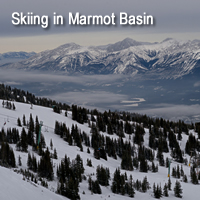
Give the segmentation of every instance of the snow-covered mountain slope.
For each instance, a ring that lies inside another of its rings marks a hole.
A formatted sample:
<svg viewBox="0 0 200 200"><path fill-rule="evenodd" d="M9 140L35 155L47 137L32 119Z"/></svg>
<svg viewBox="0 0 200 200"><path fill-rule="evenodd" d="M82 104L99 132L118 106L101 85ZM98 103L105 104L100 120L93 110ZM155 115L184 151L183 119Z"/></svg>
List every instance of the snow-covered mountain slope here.
<svg viewBox="0 0 200 200"><path fill-rule="evenodd" d="M56 72L64 72L70 74L142 74L155 75L160 78L174 78L181 77L187 74L194 72L197 67L199 71L200 49L200 40L186 41L177 40L169 38L159 43L152 43L138 42L129 38L127 38L122 41L105 46L93 47L95 46L85 47L72 43L66 44L52 50L48 50L37 54L29 59L16 63L2 66L5 68L12 68L26 70L42 70Z"/></svg>
<svg viewBox="0 0 200 200"><path fill-rule="evenodd" d="M40 200L65 200L66 198L59 195L41 186L27 180L23 180L23 176L14 172L12 169L8 169L3 167L0 167L0 171L1 177L0 184L1 190L0 195L2 200L13 200L11 199L20 200L26 200L24 199L33 200L37 199Z"/></svg>
<svg viewBox="0 0 200 200"><path fill-rule="evenodd" d="M144 42L139 42L130 38L127 38L122 41L120 41L114 44L112 44L107 47L107 51L110 52L120 51L121 50L126 49L132 46L138 46L145 45L149 45L152 43Z"/></svg>
<svg viewBox="0 0 200 200"><path fill-rule="evenodd" d="M36 54L35 52L29 52L31 53L25 52L10 52L6 53L0 54L0 65L2 65L6 63L12 63L21 61L27 59Z"/></svg>
<svg viewBox="0 0 200 200"><path fill-rule="evenodd" d="M32 110L30 109L30 105L21 103L14 102L16 107L14 111L0 106L0 125L5 131L9 128L17 128L21 134L22 127L17 126L17 120L18 116L22 120L23 114L28 121L31 113L34 119L38 116L39 121L43 121L42 132L45 138L46 146L50 149L50 141L52 140L53 146L57 151L58 159L52 159L54 174L54 181L48 181L48 189L44 188L39 185L27 180L22 180L22 175L15 173L13 169L7 169L0 166L0 171L1 177L0 181L1 191L1 200L14 199L18 200L25 199L35 199L39 200L52 199L67 199L55 193L58 185L56 171L58 165L64 157L65 155L69 156L71 160L75 158L78 153L83 160L83 165L85 169L84 175L88 178L89 174L95 181L96 177L96 169L99 164L110 169L110 185L105 187L101 185L102 194L92 194L88 189L88 181L84 180L80 183L79 192L81 199L100 199L130 199L127 195L123 196L111 192L111 185L115 169L121 166L121 160L118 156L116 160L110 157L109 156L107 161L103 159L98 160L93 157L93 148L90 147L90 154L87 153L87 147L83 144L83 152L76 146L71 146L58 135L54 133L55 120L66 124L71 130L72 124L77 124L78 128L86 133L91 139L91 131L87 124L80 124L77 122L72 120L71 112L69 110L67 118L64 112L60 114L54 113L52 109L34 105ZM137 178L142 181L146 175L151 187L145 194L136 190L135 199L154 199L153 194L153 183L157 183L163 187L168 180L168 168L159 166L159 169L157 173L153 173L150 171L146 173L139 172L139 168L132 171L121 170L122 174L126 172L127 176L132 175L135 182ZM188 165L182 164L184 171L188 178L188 183L180 182L183 190L183 199L187 200L190 199L198 199L200 192L198 189L199 185L193 185L190 181L190 169ZM16 144L10 144L14 151L16 160L17 161L20 154L22 165L17 167L17 169L28 169L27 165L28 153L16 151ZM180 149L184 151L186 142L188 138L188 135L182 134L182 139L180 142ZM149 130L145 128L144 142L144 146L148 147L149 134ZM125 134L124 142L129 141L133 146L133 135ZM41 157L29 146L27 151L36 156L37 160ZM112 138L118 138L117 134L110 135L105 132L99 132L103 135ZM173 189L169 193L168 199L175 199ZM172 159L171 169L178 164L177 162ZM91 159L92 163L92 167L87 166L87 159ZM173 188L175 184L176 178L171 177L172 187ZM170 153L164 153L164 158L169 157L170 159ZM191 132L197 137L197 133L191 130ZM189 156L185 154L184 157L189 160ZM155 159L155 165L159 162ZM2 105L2 100L0 100L0 105ZM27 132L26 125L24 127ZM167 197L163 197L164 200ZM155 151L156 156L157 151Z"/></svg>

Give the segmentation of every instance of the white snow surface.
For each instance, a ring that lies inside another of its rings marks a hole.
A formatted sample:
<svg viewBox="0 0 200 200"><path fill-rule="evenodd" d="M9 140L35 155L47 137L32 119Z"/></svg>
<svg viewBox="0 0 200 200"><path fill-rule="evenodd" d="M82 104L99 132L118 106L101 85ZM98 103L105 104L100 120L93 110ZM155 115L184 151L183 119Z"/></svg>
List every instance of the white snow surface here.
<svg viewBox="0 0 200 200"><path fill-rule="evenodd" d="M88 189L88 182L84 180L80 183L79 192L80 198L84 200L95 199L97 200L108 199L106 200L131 199L127 196L122 196L111 192L111 186L114 170L120 166L121 162L120 158L115 159L108 157L107 161L102 159L96 160L93 156L93 149L90 147L90 154L87 153L87 148L84 144L82 153L79 148L75 146L71 146L57 135L54 134L55 121L63 122L71 129L72 124L77 124L78 128L90 135L91 135L90 130L87 123L83 125L76 122L71 119L71 112L68 112L68 117L64 117L64 112L61 114L54 113L52 109L34 105L32 110L30 109L30 105L21 103L14 102L16 107L15 111L6 109L2 107L2 100L0 100L0 126L5 129L14 127L18 128L20 133L22 128L17 126L17 118L20 117L21 121L24 113L28 121L31 113L34 120L37 114L39 121L43 121L44 125L42 128L42 133L45 138L46 145L53 154L53 152L50 148L50 141L52 138L53 144L53 148L56 148L58 156L57 160L53 159L54 171L54 180L48 182L48 189L41 186L30 181L24 180L21 174L17 174L13 169L8 169L0 166L0 189L0 199L3 200L48 200L61 200L66 198L55 193L57 186L57 181L56 172L57 166L61 161L61 160L66 154L72 161L79 153L83 161L85 171L84 173L87 177L92 174L92 179L96 181L96 167L101 164L105 167L109 167L111 179L108 187L101 186L102 191L102 195L92 194ZM154 199L153 194L153 183L161 184L162 188L168 180L168 168L159 166L159 170L157 174L150 171L147 173L141 173L138 169L134 169L134 171L129 171L121 170L121 173L127 173L127 177L132 174L134 181L138 179L142 181L146 175L151 187L152 188L145 193L135 191L135 199L139 200ZM182 164L185 173L188 179L188 183L185 183L180 179L183 192L183 200L194 200L199 198L200 194L199 185L193 185L190 180L190 167ZM28 153L23 153L15 150L15 145L11 145L14 151L16 159L16 164L18 165L18 156L20 155L22 159L22 166L16 166L18 169L27 169L27 163ZM169 191L169 197L162 197L162 199L171 199L169 200L177 199L174 195L173 189L175 184L176 178L171 177L172 187L172 191ZM144 145L148 147L149 130L145 128ZM188 136L183 134L183 138L180 144L182 150L184 150ZM32 151L32 148L29 146L28 150L31 154L33 153L39 161L39 155ZM87 159L91 159L93 167L86 166ZM182 165L172 160L171 168L178 165ZM129 135L125 136L124 141L129 141ZM164 157L170 157L170 153L164 153ZM116 134L109 136L113 138L118 138ZM130 142L132 143L133 136L132 134ZM108 136L108 133L100 133ZM155 161L155 165L159 162ZM195 135L194 131L191 132ZM185 155L189 159L189 156ZM82 194L84 190L85 194Z"/></svg>
<svg viewBox="0 0 200 200"><path fill-rule="evenodd" d="M37 200L35 199L41 200L39 199L46 200L62 200L67 199L55 193L50 191L50 190L26 180L23 180L23 176L14 172L12 169L8 169L3 167L0 167L0 172L1 176L0 183L1 190L0 191L0 199L3 200Z"/></svg>

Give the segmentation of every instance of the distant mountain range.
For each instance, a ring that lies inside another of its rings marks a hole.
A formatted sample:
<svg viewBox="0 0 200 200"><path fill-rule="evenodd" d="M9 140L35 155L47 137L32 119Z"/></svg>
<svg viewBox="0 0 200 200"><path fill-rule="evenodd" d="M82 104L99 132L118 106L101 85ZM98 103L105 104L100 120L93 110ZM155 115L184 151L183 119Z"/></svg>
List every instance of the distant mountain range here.
<svg viewBox="0 0 200 200"><path fill-rule="evenodd" d="M0 65L8 63L12 63L21 61L25 59L27 59L31 57L37 53L33 52L29 52L31 53L25 52L10 52L6 53L0 54Z"/></svg>
<svg viewBox="0 0 200 200"><path fill-rule="evenodd" d="M116 43L103 46L81 46L74 43L69 43L52 50L47 50L36 54L32 53L33 55L22 61L18 62L0 65L3 68L11 68L29 71L36 70L55 72L60 72L68 74L128 74L130 75L141 74L149 76L155 76L158 78L178 78L188 74L200 73L200 40L186 41L178 40L169 38L159 43L139 42L129 38L127 38L122 41Z"/></svg>

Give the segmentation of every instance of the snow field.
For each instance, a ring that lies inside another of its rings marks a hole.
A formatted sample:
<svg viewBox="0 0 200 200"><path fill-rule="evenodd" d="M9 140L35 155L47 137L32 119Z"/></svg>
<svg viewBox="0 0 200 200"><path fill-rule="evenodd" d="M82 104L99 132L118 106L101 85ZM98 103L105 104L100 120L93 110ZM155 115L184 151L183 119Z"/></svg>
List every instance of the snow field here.
<svg viewBox="0 0 200 200"><path fill-rule="evenodd" d="M93 157L93 148L90 148L90 154L87 153L87 147L83 144L83 152L76 146L70 146L59 136L54 133L55 121L65 123L71 130L72 124L77 124L78 128L90 135L90 129L87 124L79 124L71 119L71 112L68 112L68 117L64 117L64 112L61 114L54 113L52 109L34 105L32 110L30 109L30 105L21 103L14 102L16 109L15 111L6 109L1 106L3 100L0 100L0 126L6 130L9 128L17 128L20 134L22 128L17 126L17 118L20 117L21 121L25 113L26 121L29 120L30 114L32 114L33 119L38 116L39 121L43 121L44 125L42 128L42 133L45 138L46 145L53 154L53 150L50 150L50 141L52 138L53 145L53 149L56 148L58 158L57 160L53 159L54 171L54 180L48 182L48 189L38 185L22 180L22 175L16 173L11 169L0 167L0 172L1 176L0 183L1 187L0 194L2 200L17 199L15 200L31 199L43 200L50 199L54 200L61 199L67 199L55 193L57 186L56 170L58 164L60 164L62 158L66 155L72 160L79 154L83 160L83 164L85 169L84 175L87 177L92 174L92 179L96 180L96 168L99 164L109 168L111 180L110 181L110 186L106 187L101 186L102 194L100 195L95 194L91 195L91 191L88 190L88 182L84 180L80 183L79 192L81 199L85 200L94 199L98 200L99 199L131 199L128 197L115 194L111 192L111 185L114 172L116 168L120 167L121 163L119 156L117 160L109 157L107 161L103 159L98 160ZM121 170L121 173L127 173L128 179L131 173L134 181L141 180L141 182L146 175L151 187L146 193L135 191L135 199L155 199L153 196L153 183L160 184L163 189L164 184L168 182L168 168L159 166L158 173L153 173L149 171L148 173L142 173L138 170L130 171ZM188 183L180 182L183 190L183 199L197 199L200 194L200 190L198 190L199 185L194 185L190 183L190 169L187 165L182 164L185 173L188 179ZM16 159L16 164L18 164L18 157L21 156L22 166L17 168L27 169L27 163L28 153L16 151L15 145L11 145L14 151ZM173 188L177 179L171 177L172 187L172 191L169 191L169 197L162 197L162 199L177 199L174 195ZM149 130L145 129L144 141L144 145L148 147ZM180 144L181 149L184 150L188 136L183 134L183 138ZM32 151L32 147L29 146L28 151L32 154L33 153L39 162L39 155ZM86 166L87 162L87 159L91 159L93 167ZM105 136L109 136L114 139L119 137L116 135L110 135L100 132ZM178 164L182 165L172 160L171 169ZM125 134L124 141L129 141L129 135ZM163 153L164 157L170 158L170 153ZM130 142L133 144L132 140L133 136L131 136ZM159 162L155 161L153 162L156 164ZM155 150L155 158L157 153ZM189 159L189 155L185 155ZM85 194L82 194L84 190ZM4 126L5 120L6 124Z"/></svg>

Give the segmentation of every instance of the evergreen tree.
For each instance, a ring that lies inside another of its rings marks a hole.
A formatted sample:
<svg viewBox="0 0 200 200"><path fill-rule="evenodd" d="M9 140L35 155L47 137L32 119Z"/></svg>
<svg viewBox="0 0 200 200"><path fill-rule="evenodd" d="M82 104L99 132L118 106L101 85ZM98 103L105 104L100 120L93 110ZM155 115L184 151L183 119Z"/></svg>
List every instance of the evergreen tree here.
<svg viewBox="0 0 200 200"><path fill-rule="evenodd" d="M162 191L161 185L160 183L159 190L159 194L161 198L163 194Z"/></svg>
<svg viewBox="0 0 200 200"><path fill-rule="evenodd" d="M28 169L32 170L33 172L37 172L37 168L38 168L37 164L37 160L35 156L34 155L33 153L31 157L30 153L28 153L28 157L27 162Z"/></svg>
<svg viewBox="0 0 200 200"><path fill-rule="evenodd" d="M114 176L111 188L113 193L118 193L116 194L120 193L122 184L122 182L120 173L120 169L119 168L115 170L114 175Z"/></svg>
<svg viewBox="0 0 200 200"><path fill-rule="evenodd" d="M61 110L59 106L55 105L53 107L53 111L56 113L60 114L61 112Z"/></svg>
<svg viewBox="0 0 200 200"><path fill-rule="evenodd" d="M140 161L140 172L147 172L148 170L148 165L146 160L144 156L143 155Z"/></svg>
<svg viewBox="0 0 200 200"><path fill-rule="evenodd" d="M99 184L98 180L94 181L93 184L92 189L93 193L100 194L102 193L101 188Z"/></svg>
<svg viewBox="0 0 200 200"><path fill-rule="evenodd" d="M97 166L96 172L96 176L98 181L100 185L104 186L108 186L109 185L109 181L110 175L109 168L104 168L103 166L99 167L101 166Z"/></svg>
<svg viewBox="0 0 200 200"><path fill-rule="evenodd" d="M179 180L180 177L180 174L179 165L177 165L177 169L176 176Z"/></svg>
<svg viewBox="0 0 200 200"><path fill-rule="evenodd" d="M56 159L58 158L56 148L54 148L54 151L53 158Z"/></svg>
<svg viewBox="0 0 200 200"><path fill-rule="evenodd" d="M133 198L135 194L134 188L133 185L133 179L131 174L129 180L128 186L129 185L128 193L129 197Z"/></svg>
<svg viewBox="0 0 200 200"><path fill-rule="evenodd" d="M44 177L50 180L53 180L53 168L52 163L50 157L50 153L48 149L48 147L46 151L45 151L43 156L42 156L38 165L38 173L40 177Z"/></svg>
<svg viewBox="0 0 200 200"><path fill-rule="evenodd" d="M61 162L57 169L57 174L59 181L58 187L57 190L58 193L63 195L71 199L80 199L79 195L78 194L79 188L78 190L79 183L82 179L82 176L84 169L82 165L82 160L80 156L78 154L76 158L76 159L71 161L70 163L70 158L66 156L65 157ZM80 174L81 172L82 174Z"/></svg>
<svg viewBox="0 0 200 200"><path fill-rule="evenodd" d="M28 146L27 136L26 132L24 128L22 128L21 137L20 142L21 146L21 150L25 152L27 152Z"/></svg>
<svg viewBox="0 0 200 200"><path fill-rule="evenodd" d="M148 181L147 182L147 177L145 176L142 183L142 192L144 192L145 193L149 188L150 190L150 185Z"/></svg>
<svg viewBox="0 0 200 200"><path fill-rule="evenodd" d="M27 136L26 132L24 128L22 128L22 130L20 140L17 144L16 147L18 151L28 152L27 151L28 147L28 143Z"/></svg>
<svg viewBox="0 0 200 200"><path fill-rule="evenodd" d="M162 138L160 138L159 141L158 151L157 154L157 158L159 161L160 166L164 166L165 164L164 160L163 151Z"/></svg>
<svg viewBox="0 0 200 200"><path fill-rule="evenodd" d="M178 134L177 138L178 140L182 140L182 132L180 128Z"/></svg>
<svg viewBox="0 0 200 200"><path fill-rule="evenodd" d="M87 153L90 154L90 150L91 149L87 148Z"/></svg>
<svg viewBox="0 0 200 200"><path fill-rule="evenodd" d="M112 186L111 189L112 187L112 192L115 193L119 193L120 191L120 169L116 169L114 175Z"/></svg>
<svg viewBox="0 0 200 200"><path fill-rule="evenodd" d="M87 159L87 166L92 167L92 163L91 159Z"/></svg>
<svg viewBox="0 0 200 200"><path fill-rule="evenodd" d="M3 99L2 105L4 108L5 104L4 100Z"/></svg>
<svg viewBox="0 0 200 200"><path fill-rule="evenodd" d="M187 177L187 175L184 175L183 178L183 182L187 183L188 182Z"/></svg>
<svg viewBox="0 0 200 200"><path fill-rule="evenodd" d="M104 148L104 147L98 149L101 159L102 158L105 160L107 160L107 157L106 152Z"/></svg>
<svg viewBox="0 0 200 200"><path fill-rule="evenodd" d="M23 126L26 126L26 119L24 114L23 117Z"/></svg>
<svg viewBox="0 0 200 200"><path fill-rule="evenodd" d="M155 134L153 132L153 130L152 132L150 128L149 132L150 136L149 134L149 147L153 149L156 149Z"/></svg>
<svg viewBox="0 0 200 200"><path fill-rule="evenodd" d="M29 123L29 130L32 132L34 132L34 121L32 117L32 114L30 114Z"/></svg>
<svg viewBox="0 0 200 200"><path fill-rule="evenodd" d="M88 188L91 192L92 188L92 181L91 176L89 176L88 181Z"/></svg>
<svg viewBox="0 0 200 200"><path fill-rule="evenodd" d="M32 156L32 168L33 172L37 172L38 166L37 160L35 156L33 154Z"/></svg>
<svg viewBox="0 0 200 200"><path fill-rule="evenodd" d="M19 117L17 120L17 124L20 128L22 126L21 123L21 121Z"/></svg>
<svg viewBox="0 0 200 200"><path fill-rule="evenodd" d="M40 143L38 144L40 144L42 148L46 148L45 138L44 137L42 133L41 134Z"/></svg>
<svg viewBox="0 0 200 200"><path fill-rule="evenodd" d="M176 181L174 189L174 193L175 197L182 198L182 194L181 196L182 192L181 185L179 181Z"/></svg>
<svg viewBox="0 0 200 200"><path fill-rule="evenodd" d="M171 183L172 185L171 180L169 176L167 187L168 185L168 189L171 190Z"/></svg>
<svg viewBox="0 0 200 200"><path fill-rule="evenodd" d="M34 137L33 132L29 131L31 130L29 128L27 138L27 143L32 146L34 146Z"/></svg>
<svg viewBox="0 0 200 200"><path fill-rule="evenodd" d="M166 198L167 197L169 196L168 192L168 188L167 184L165 184L163 190L163 194Z"/></svg>
<svg viewBox="0 0 200 200"><path fill-rule="evenodd" d="M71 177L67 183L66 185L65 183L65 188L66 194L64 195L72 200L76 200L81 198L80 197L78 194L78 184L76 180L75 180Z"/></svg>
<svg viewBox="0 0 200 200"><path fill-rule="evenodd" d="M133 159L133 165L137 170L138 168L138 164L139 166L138 160L138 159L139 158L135 157Z"/></svg>
<svg viewBox="0 0 200 200"><path fill-rule="evenodd" d="M181 166L181 173L180 171L182 178L184 175L184 173L182 165Z"/></svg>
<svg viewBox="0 0 200 200"><path fill-rule="evenodd" d="M154 162L152 162L152 171L153 173L158 172L158 166L155 166Z"/></svg>
<svg viewBox="0 0 200 200"><path fill-rule="evenodd" d="M12 105L12 109L15 110L16 110L16 107L14 103Z"/></svg>
<svg viewBox="0 0 200 200"><path fill-rule="evenodd" d="M196 171L194 167L195 166L191 167L190 172L191 178L191 182L194 184L198 184L198 178L196 174Z"/></svg>
<svg viewBox="0 0 200 200"><path fill-rule="evenodd" d="M12 130L12 140L15 145L20 139L19 134L19 133L18 129L14 128ZM2 135L1 134L4 134L2 133L0 134L1 135L0 138L0 142L1 140Z"/></svg>
<svg viewBox="0 0 200 200"><path fill-rule="evenodd" d="M18 161L18 165L21 166L22 164L21 160L21 156L19 154Z"/></svg>
<svg viewBox="0 0 200 200"><path fill-rule="evenodd" d="M155 182L154 181L153 187L153 191L155 197L156 188L155 183Z"/></svg>
<svg viewBox="0 0 200 200"><path fill-rule="evenodd" d="M160 199L162 196L162 189L160 185L159 187L158 183L156 188L155 184L155 182L153 188L154 196L155 198Z"/></svg>
<svg viewBox="0 0 200 200"><path fill-rule="evenodd" d="M172 176L176 178L177 174L176 168L174 166L172 169Z"/></svg>
<svg viewBox="0 0 200 200"><path fill-rule="evenodd" d="M124 151L122 158L121 164L121 168L123 169L132 171L133 169L132 161L130 152L128 151Z"/></svg>
<svg viewBox="0 0 200 200"><path fill-rule="evenodd" d="M144 141L143 136L145 132L143 127L142 127L138 125L137 124L136 128L134 140L134 144L135 143L139 145Z"/></svg>
<svg viewBox="0 0 200 200"><path fill-rule="evenodd" d="M88 182L88 189L93 193L97 194L101 194L102 193L101 188L99 184L98 180L94 181L90 178L92 177L89 177Z"/></svg>
<svg viewBox="0 0 200 200"><path fill-rule="evenodd" d="M53 149L53 143L51 138L50 143L50 147L52 151Z"/></svg>
<svg viewBox="0 0 200 200"><path fill-rule="evenodd" d="M6 143L2 142L1 144L0 155L0 165L7 167L12 167L14 168L16 166L15 157L13 150L9 145L10 144Z"/></svg>
<svg viewBox="0 0 200 200"><path fill-rule="evenodd" d="M140 183L142 182L137 179L135 185L136 190L139 191L140 191L141 187L142 184Z"/></svg>
<svg viewBox="0 0 200 200"><path fill-rule="evenodd" d="M93 153L95 158L99 160L100 158L100 153L98 149L94 148L94 153Z"/></svg>
<svg viewBox="0 0 200 200"><path fill-rule="evenodd" d="M166 168L170 167L169 166L169 160L167 156L165 163Z"/></svg>
<svg viewBox="0 0 200 200"><path fill-rule="evenodd" d="M82 175L84 172L83 161L79 154L78 153L75 159L74 166L73 167L77 176L78 183L79 182L83 181L82 180Z"/></svg>
<svg viewBox="0 0 200 200"><path fill-rule="evenodd" d="M32 158L29 152L28 154L27 165L29 169L32 169Z"/></svg>

